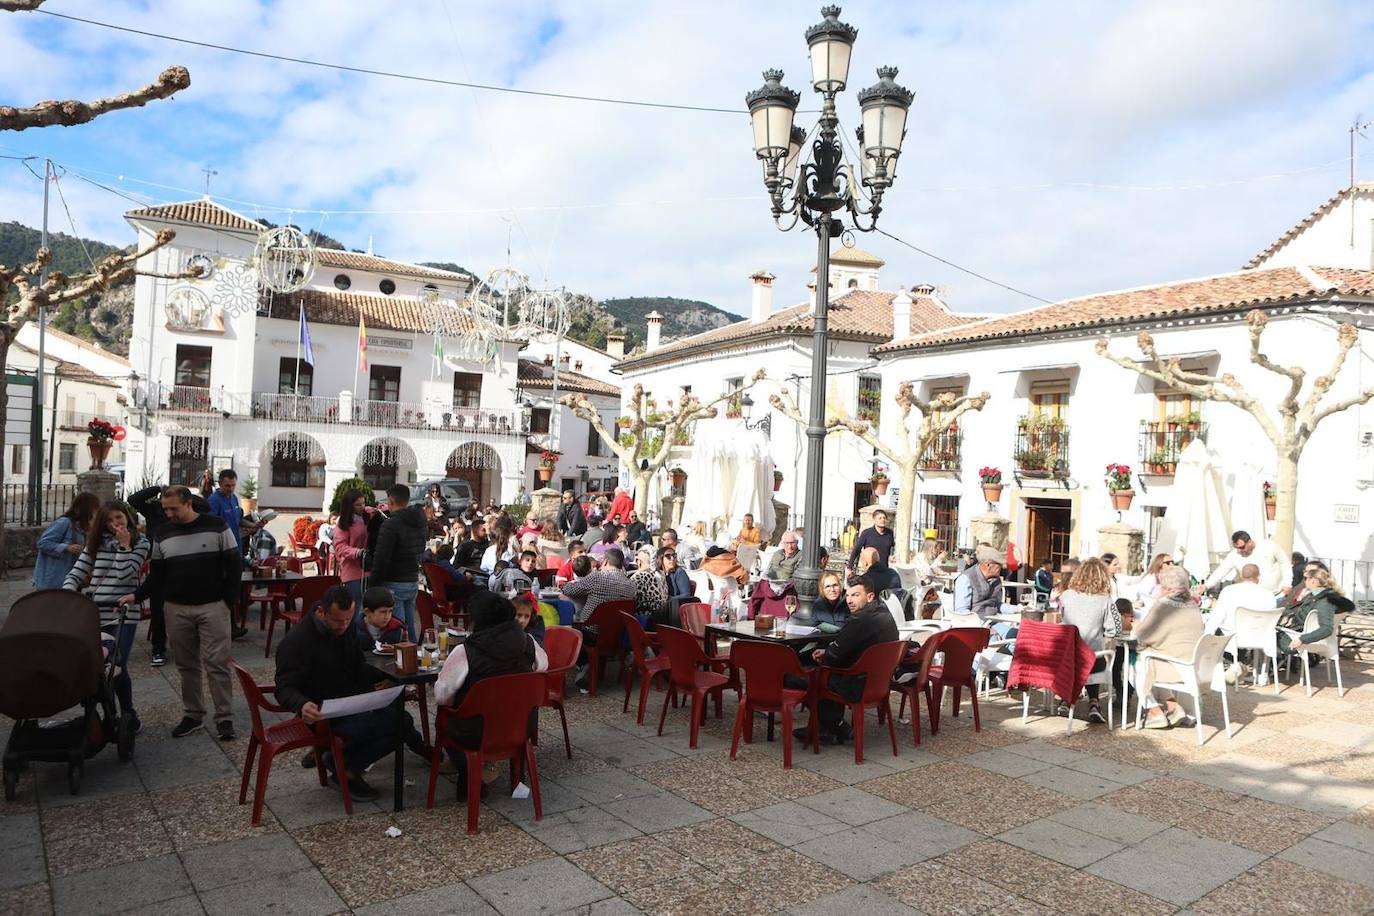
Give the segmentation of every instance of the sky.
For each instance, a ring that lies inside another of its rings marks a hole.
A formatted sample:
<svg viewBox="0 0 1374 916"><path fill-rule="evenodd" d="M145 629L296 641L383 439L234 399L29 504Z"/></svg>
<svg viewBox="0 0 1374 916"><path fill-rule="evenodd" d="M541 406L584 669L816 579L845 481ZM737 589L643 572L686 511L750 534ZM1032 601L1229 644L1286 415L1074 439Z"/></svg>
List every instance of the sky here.
<svg viewBox="0 0 1374 916"><path fill-rule="evenodd" d="M801 302L815 257L814 235L773 226L742 99L775 66L814 112L804 31L820 18L817 3L399 0L384 4L314 0L48 0L43 9L174 36L320 61L507 87L735 109L731 112L692 112L552 99L344 73L185 45L31 13L0 13L0 105L110 94L149 82L168 64L188 66L193 85L175 97L79 126L0 134L0 155L50 157L66 169L51 226L122 245L133 241L122 215L133 203L78 176L149 203L200 197L211 167L211 196L247 215L319 229L350 246L409 261L454 261L481 275L508 262L542 282L602 298L649 295L702 299L739 314L749 311L750 275L764 269L778 275L776 304ZM1348 181L1350 124L1374 117L1374 4L1333 0L1151 0L1147 2L863 2L845 3L842 18L859 29L848 87L838 105L847 136L858 122L857 94L888 64L915 96L897 180L885 199L879 227L926 251L1022 291L1050 300L1234 270ZM1035 301L962 272L880 235L857 233L857 245L884 258L883 288L933 283L956 311L1004 312ZM15 159L0 159L0 219L39 224L42 184ZM1374 139L1357 138L1358 178L1374 179Z"/></svg>

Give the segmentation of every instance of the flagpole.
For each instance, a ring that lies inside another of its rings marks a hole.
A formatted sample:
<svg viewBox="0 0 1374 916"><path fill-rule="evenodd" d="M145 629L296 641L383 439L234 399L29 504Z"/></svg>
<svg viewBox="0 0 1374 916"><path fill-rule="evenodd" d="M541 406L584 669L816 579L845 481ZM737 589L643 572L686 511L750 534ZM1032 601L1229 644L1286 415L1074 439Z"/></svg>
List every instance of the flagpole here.
<svg viewBox="0 0 1374 916"><path fill-rule="evenodd" d="M298 303L299 312L298 319L299 324L298 328L295 370L294 394L297 399L297 405L298 407L299 389L299 374L301 355L302 335L302 329L304 320L302 303Z"/></svg>

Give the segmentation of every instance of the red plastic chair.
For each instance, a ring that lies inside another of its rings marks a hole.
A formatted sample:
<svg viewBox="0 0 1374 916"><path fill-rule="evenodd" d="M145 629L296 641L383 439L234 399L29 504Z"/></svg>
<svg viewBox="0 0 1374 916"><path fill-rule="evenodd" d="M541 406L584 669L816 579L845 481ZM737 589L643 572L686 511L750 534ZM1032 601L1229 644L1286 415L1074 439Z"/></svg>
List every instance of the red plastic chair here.
<svg viewBox="0 0 1374 916"><path fill-rule="evenodd" d="M298 580L290 585L283 605L272 609L270 622L268 628L264 656L270 658L274 630L278 620L283 621L285 631L289 632L289 627L302 621L313 604L320 599L329 588L341 584L341 580L336 576L317 576ZM299 608L295 602L301 601Z"/></svg>
<svg viewBox="0 0 1374 916"><path fill-rule="evenodd" d="M440 706L436 722L436 739L432 754L426 807L433 808L436 786L444 749L449 748L466 756L468 808L468 834L478 834L481 783L484 762L488 760L511 760L511 786L523 780L523 764L528 764L530 786L536 820L542 820L542 805L534 746L531 740L529 725L532 712L545 703L548 691L546 673L533 672L487 678L473 685L459 708ZM474 750L462 747L449 736L446 720L451 717L457 719L480 717L483 724L480 748Z"/></svg>
<svg viewBox="0 0 1374 916"><path fill-rule="evenodd" d="M268 725L263 723L262 712L282 713L290 711L285 707L268 702L265 695L276 691L274 686L256 684L251 674L231 659L230 664L239 679L242 692L248 704L252 722L252 729L241 781L239 804L245 804L250 774L253 769L255 756L261 751L254 790L252 825L256 827L260 824L270 770L274 756L287 751L309 747L315 750L316 767L321 786L328 786L328 780L323 761L325 752L331 752L337 768L344 760L342 740L332 733L326 720L311 726L298 717ZM346 777L340 777L339 781L346 814L352 815L352 804Z"/></svg>
<svg viewBox="0 0 1374 916"><path fill-rule="evenodd" d="M629 637L632 662L632 675L625 679L625 693L622 713L627 712L633 685L633 674L637 673L640 678L640 692L637 714L637 724L643 725L649 692L654 678L668 675L670 663L665 655L649 656L650 640L634 614L622 613L625 629Z"/></svg>
<svg viewBox="0 0 1374 916"><path fill-rule="evenodd" d="M324 559L314 545L301 546L292 533L288 531L288 541L292 558L299 559L302 564L314 564L317 575L324 573Z"/></svg>
<svg viewBox="0 0 1374 916"><path fill-rule="evenodd" d="M582 632L572 627L559 626L546 629L544 646L548 660L548 667L545 673L547 680L547 694L543 705L556 709L559 713L565 740L565 748L568 759L572 759L571 743L564 705L566 698L566 674L575 667L577 659L580 654L583 640Z"/></svg>
<svg viewBox="0 0 1374 916"><path fill-rule="evenodd" d="M713 666L719 667L728 666L731 656L718 652L714 635L707 634L705 628L710 621L711 613L710 606L702 602L693 602L680 604L679 613L683 629L697 638L701 643Z"/></svg>
<svg viewBox="0 0 1374 916"><path fill-rule="evenodd" d="M267 629L269 614L274 611L287 609L289 601L290 583L283 581L279 583L262 584L259 590L254 590L252 586L244 585L241 591L241 600L243 607L245 624L247 617L247 605L254 603L260 604L260 629ZM284 561L285 568L291 572L302 573L301 560L283 555L272 558L273 563Z"/></svg>
<svg viewBox="0 0 1374 916"><path fill-rule="evenodd" d="M744 692L737 709L732 738L731 759L735 760L742 732L746 743L752 743L754 717L756 713L781 713L784 769L792 768L793 712L796 705L807 701L809 691L783 687L784 678L789 675L806 677L796 652L786 645L752 640L738 640L732 645L731 658L734 669L742 674ZM809 717L809 728L813 743L816 739L817 721L814 708Z"/></svg>
<svg viewBox="0 0 1374 916"><path fill-rule="evenodd" d="M597 630L596 645L584 644L589 666L589 694L596 697L604 660L617 659L620 665L622 678L628 678L630 670L625 661L625 650L623 646L624 627L622 613L634 614L636 604L632 599L601 602L585 622L583 626L595 626Z"/></svg>
<svg viewBox="0 0 1374 916"><path fill-rule="evenodd" d="M670 662L670 688L664 702L657 735L662 735L670 700L676 697L679 689L691 697L691 722L689 747L695 749L698 744L699 729L704 717L706 698L714 693L718 719L722 714L722 696L724 688L730 683L730 678L723 674L701 669L711 663L697 638L684 630L661 625L657 630L661 644Z"/></svg>
<svg viewBox="0 0 1374 916"><path fill-rule="evenodd" d="M864 751L864 710L870 708L877 710L880 724L885 720L889 729L894 757L899 755L896 738L894 719L890 705L889 687L896 667L906 650L907 642L899 640L872 645L865 649L854 666L841 669L822 666L816 692L819 700L828 700L847 706L852 711L856 764L862 764ZM865 675L864 690L858 702L852 702L828 689L829 679L835 675L861 675ZM819 753L818 728L813 734L813 751Z"/></svg>
<svg viewBox="0 0 1374 916"><path fill-rule="evenodd" d="M945 687L953 688L952 715L958 716L961 690L968 686L976 731L981 731L974 666L977 654L987 648L992 633L987 627L955 627L940 633L941 641L934 651L943 652L943 664L930 666L928 682L925 686L932 736L938 733L941 700Z"/></svg>
<svg viewBox="0 0 1374 916"><path fill-rule="evenodd" d="M921 743L920 718L920 699L927 691L930 669L939 644L944 635L944 631L930 635L918 648L909 646L901 664L919 666L917 677L900 683L894 677L890 685L890 691L899 693L902 698L899 706L898 719L905 713L906 706L909 700L912 708L912 726L915 746L919 747Z"/></svg>
<svg viewBox="0 0 1374 916"><path fill-rule="evenodd" d="M422 563L422 570L433 606L432 613L436 616L452 621L456 626L465 629L468 615L466 607L448 600L447 589L451 582L450 578L443 568L436 563Z"/></svg>

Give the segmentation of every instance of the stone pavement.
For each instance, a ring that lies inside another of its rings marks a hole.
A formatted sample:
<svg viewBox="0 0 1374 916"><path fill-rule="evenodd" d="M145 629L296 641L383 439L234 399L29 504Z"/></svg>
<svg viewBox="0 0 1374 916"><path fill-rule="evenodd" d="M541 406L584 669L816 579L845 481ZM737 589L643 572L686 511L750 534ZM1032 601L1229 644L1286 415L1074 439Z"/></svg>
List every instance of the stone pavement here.
<svg viewBox="0 0 1374 916"><path fill-rule="evenodd" d="M618 692L570 700L575 759L565 760L556 716L541 715L540 767L545 819L535 823L530 802L510 799L504 769L482 814L482 833L469 838L454 784L445 779L434 811L423 809L424 772L417 757L407 760L407 810L389 811L390 757L370 777L385 797L345 818L340 798L288 755L273 770L263 825L254 829L236 795L249 721L239 705L240 740L225 745L203 731L174 742L167 730L180 717L175 668L152 669L142 640L133 659L138 707L145 725L132 765L119 764L111 747L89 761L80 796L68 795L64 767L38 764L22 781L18 801L0 806L0 913L506 913L1075 913L1362 913L1374 911L1374 669L1347 661L1343 699L1318 671L1312 699L1298 686L1232 692L1233 739L1216 732L1218 703L1206 708L1205 746L1197 747L1194 731L1133 732L1080 725L1066 738L1063 719L1020 720L1020 699L997 694L982 704L983 730L975 733L967 710L951 719L947 699L940 734L913 748L910 726L900 727L898 758L871 716L865 765L854 765L852 746L796 752L796 768L782 770L779 744L764 742L762 726L736 762L727 759L734 697L726 698L725 719L708 718L698 751L688 750L685 710L671 711L664 737L622 713ZM235 655L265 682L273 671L256 628ZM662 693L649 704L654 725Z"/></svg>

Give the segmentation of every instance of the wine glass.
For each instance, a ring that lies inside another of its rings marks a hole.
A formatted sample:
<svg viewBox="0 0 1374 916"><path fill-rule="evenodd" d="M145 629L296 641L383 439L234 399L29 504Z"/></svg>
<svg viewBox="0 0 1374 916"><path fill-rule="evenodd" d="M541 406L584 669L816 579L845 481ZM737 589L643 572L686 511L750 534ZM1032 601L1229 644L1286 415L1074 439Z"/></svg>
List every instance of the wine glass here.
<svg viewBox="0 0 1374 916"><path fill-rule="evenodd" d="M435 628L427 628L423 631L422 638L422 647L426 652L432 656L438 649L438 637Z"/></svg>
<svg viewBox="0 0 1374 916"><path fill-rule="evenodd" d="M798 600L796 596L790 594L784 597L784 606L788 616L790 617L796 613L798 606Z"/></svg>

